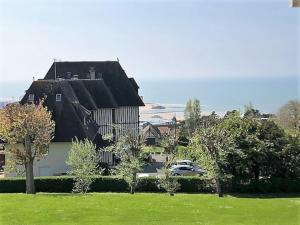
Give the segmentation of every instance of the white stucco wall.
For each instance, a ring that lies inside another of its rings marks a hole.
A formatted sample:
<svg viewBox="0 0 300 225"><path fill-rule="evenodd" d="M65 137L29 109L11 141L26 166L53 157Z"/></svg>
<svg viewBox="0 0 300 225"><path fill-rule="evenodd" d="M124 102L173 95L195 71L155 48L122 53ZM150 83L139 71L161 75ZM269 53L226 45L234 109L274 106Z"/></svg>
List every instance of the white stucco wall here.
<svg viewBox="0 0 300 225"><path fill-rule="evenodd" d="M68 167L66 163L66 162L71 145L71 143L69 142L53 142L50 144L48 156L44 158L39 160L35 160L33 169L34 171L34 176L48 176L57 175L62 173L66 173L68 171ZM15 176L18 174L5 172L5 176Z"/></svg>
<svg viewBox="0 0 300 225"><path fill-rule="evenodd" d="M50 144L50 146L48 156L44 159L39 160L34 163L34 176L46 176L57 175L62 173L66 173L68 171L68 167L66 163L66 162L71 145L71 143L67 142L54 142Z"/></svg>

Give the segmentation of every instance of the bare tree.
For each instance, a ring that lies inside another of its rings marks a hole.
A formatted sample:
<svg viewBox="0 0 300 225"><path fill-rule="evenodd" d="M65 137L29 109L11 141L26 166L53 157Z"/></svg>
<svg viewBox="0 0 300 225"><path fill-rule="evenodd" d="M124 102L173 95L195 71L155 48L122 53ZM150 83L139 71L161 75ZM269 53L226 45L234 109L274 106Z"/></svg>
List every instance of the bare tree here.
<svg viewBox="0 0 300 225"><path fill-rule="evenodd" d="M291 100L283 106L282 106L277 114L277 121L283 128L295 131L299 131L300 129L300 101L296 100Z"/></svg>

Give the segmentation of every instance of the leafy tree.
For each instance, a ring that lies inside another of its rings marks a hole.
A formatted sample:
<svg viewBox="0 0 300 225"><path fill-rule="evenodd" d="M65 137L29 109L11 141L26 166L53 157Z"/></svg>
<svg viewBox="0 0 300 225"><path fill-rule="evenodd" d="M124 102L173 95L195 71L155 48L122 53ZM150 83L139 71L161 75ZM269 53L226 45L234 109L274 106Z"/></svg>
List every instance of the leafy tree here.
<svg viewBox="0 0 300 225"><path fill-rule="evenodd" d="M191 136L193 123L192 119L193 117L193 103L191 99L189 99L186 104L184 114L185 124L185 128L187 132L187 135L190 136Z"/></svg>
<svg viewBox="0 0 300 225"><path fill-rule="evenodd" d="M134 194L138 183L137 173L141 171L144 163L144 159L143 148L145 143L143 138L137 135L133 132L128 132L120 137L115 143L110 146L105 148L105 150L113 152L120 160L120 163L116 167L116 174L121 175L129 185L131 194Z"/></svg>
<svg viewBox="0 0 300 225"><path fill-rule="evenodd" d="M285 136L284 131L277 126L272 120L268 120L262 121L253 117L247 117L241 118L238 113L232 113L225 118L222 123L223 128L230 132L235 142L236 147L234 151L228 153L225 167L226 173L230 174L236 177L241 178L259 179L259 176L282 176L281 154L285 144Z"/></svg>
<svg viewBox="0 0 300 225"><path fill-rule="evenodd" d="M260 176L267 177L297 177L299 164L298 162L299 156L299 143L296 135L287 135L273 120L268 120L260 122L256 120L246 120L244 129L243 127L243 132L238 141L239 146L246 156L242 162L244 166L244 171L249 178L259 179Z"/></svg>
<svg viewBox="0 0 300 225"><path fill-rule="evenodd" d="M192 100L194 101L190 100L186 103L186 105L184 113L185 123L185 127L187 130L188 136L191 137L194 131L199 127L200 123L201 116L200 101L197 99Z"/></svg>
<svg viewBox="0 0 300 225"><path fill-rule="evenodd" d="M96 147L90 140L86 139L83 141L79 141L76 137L75 141L72 141L72 145L66 163L71 167L69 173L74 176L74 181L75 181L73 189L74 192L85 193L87 192L94 179L94 175L97 174L97 165L98 161Z"/></svg>
<svg viewBox="0 0 300 225"><path fill-rule="evenodd" d="M279 112L277 114L277 121L279 125L286 129L291 130L295 132L299 132L300 130L300 101L296 100L291 100L293 101L290 101L280 108Z"/></svg>
<svg viewBox="0 0 300 225"><path fill-rule="evenodd" d="M0 110L0 139L4 140L8 144L6 150L9 157L16 165L20 165L25 167L26 175L26 193L30 194L34 194L35 190L33 170L33 163L35 159L39 159L45 157L48 152L50 142L53 138L55 124L51 119L51 114L46 107L43 107L43 101L36 105L34 104L28 104L22 105L18 103L10 104L3 109Z"/></svg>
<svg viewBox="0 0 300 225"><path fill-rule="evenodd" d="M245 110L244 117L255 118L260 118L261 116L261 114L259 110L254 108L251 102L250 101L249 105L245 105Z"/></svg>
<svg viewBox="0 0 300 225"><path fill-rule="evenodd" d="M164 135L161 142L161 145L164 149L164 153L166 154L166 158L163 169L162 168L163 173L158 182L158 187L163 189L167 191L172 197L176 191L176 190L180 188L180 186L177 180L171 178L171 173L170 169L175 159L176 151L176 147L178 143L178 138L175 134L173 130L170 130L170 132Z"/></svg>
<svg viewBox="0 0 300 225"><path fill-rule="evenodd" d="M284 148L282 154L282 159L281 157L282 163L282 168L284 172L284 177L299 178L300 176L300 135L295 135L297 136L292 135L288 135L287 139L287 143Z"/></svg>
<svg viewBox="0 0 300 225"><path fill-rule="evenodd" d="M260 126L261 125L260 121L252 117L244 117L241 121L240 127L240 131L239 135L235 136L235 143L238 149L242 151L244 157L238 162L244 166L240 167L240 172L237 171L237 176L240 177L249 177L249 178L253 177L258 180L260 174L261 166L265 160L265 153L263 150L264 143L260 140L259 136Z"/></svg>
<svg viewBox="0 0 300 225"><path fill-rule="evenodd" d="M226 173L238 178L249 178L254 177L258 179L260 174L261 166L265 161L265 157L263 149L264 143L260 140L259 135L260 130L261 122L253 116L247 115L242 118L238 111L232 111L225 116L221 126L229 132L230 132L234 141L236 148L232 151L228 152L226 162L224 165L224 169Z"/></svg>
<svg viewBox="0 0 300 225"><path fill-rule="evenodd" d="M279 127L274 121L270 120L266 120L261 123L259 127L259 132L258 137L261 143L261 153L262 157L260 159L260 174L267 177L272 176L280 176L280 177L284 176L282 165L282 156L284 147L286 143L286 139L284 130Z"/></svg>
<svg viewBox="0 0 300 225"><path fill-rule="evenodd" d="M202 130L207 128L209 127L216 126L222 122L222 119L213 111L210 115L204 116L201 117L200 124L198 128L198 130ZM185 150L185 158L189 159L192 161L197 161L198 156L196 151L189 147L188 146Z"/></svg>
<svg viewBox="0 0 300 225"><path fill-rule="evenodd" d="M235 148L233 149L232 147L231 151L227 151L226 160L224 160L223 167L224 173L231 175L235 177L241 177L245 176L245 170L247 170L245 166L245 162L244 161L246 157L246 153L241 149L239 145L239 141L244 129L243 124L243 120L239 112L235 110L234 110L230 112L227 112L222 122L219 126L223 129L227 130L231 135L232 138L235 143Z"/></svg>
<svg viewBox="0 0 300 225"><path fill-rule="evenodd" d="M221 119L215 112L214 110L210 115L204 116L201 117L201 122L199 127L198 128L200 127L200 129L203 128L205 128L219 124L221 121Z"/></svg>
<svg viewBox="0 0 300 225"><path fill-rule="evenodd" d="M160 146L161 145L164 149L164 153L167 155L166 160L167 162L169 154L170 155L175 155L176 151L176 147L178 143L178 138L175 134L175 132L172 128L168 133L164 134L161 140Z"/></svg>
<svg viewBox="0 0 300 225"><path fill-rule="evenodd" d="M178 133L178 144L183 146L187 146L189 142L188 137L188 133L185 125L185 121L178 121L177 125Z"/></svg>
<svg viewBox="0 0 300 225"><path fill-rule="evenodd" d="M227 111L224 116L225 119L232 115L240 115L239 111L235 110L231 110L233 111Z"/></svg>
<svg viewBox="0 0 300 225"><path fill-rule="evenodd" d="M195 132L191 140L191 147L195 153L197 161L199 165L206 170L208 176L212 177L215 181L217 193L218 193L219 197L223 196L221 181L225 175L223 172L222 167L227 158L228 151L232 151L234 148L234 144L233 139L231 133L221 127L222 126L215 125L205 128L204 128Z"/></svg>
<svg viewBox="0 0 300 225"><path fill-rule="evenodd" d="M170 196L174 196L175 192L180 188L180 185L176 179L171 177L171 171L170 169L175 158L173 155L168 161L166 161L164 166L162 169L162 174L159 178L157 184L158 188L163 189L168 192Z"/></svg>

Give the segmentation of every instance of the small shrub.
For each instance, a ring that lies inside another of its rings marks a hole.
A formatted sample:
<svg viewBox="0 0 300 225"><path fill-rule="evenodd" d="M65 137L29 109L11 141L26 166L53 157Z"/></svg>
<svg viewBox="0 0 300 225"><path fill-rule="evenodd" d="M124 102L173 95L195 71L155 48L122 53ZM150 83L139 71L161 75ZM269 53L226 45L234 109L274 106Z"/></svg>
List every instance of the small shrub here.
<svg viewBox="0 0 300 225"><path fill-rule="evenodd" d="M92 142L87 139L80 141L76 138L72 143L68 158L66 162L71 168L69 174L74 176L74 184L73 191L76 192L85 193L89 190L90 186L94 180L93 177L97 172L97 155L96 146Z"/></svg>
<svg viewBox="0 0 300 225"><path fill-rule="evenodd" d="M174 196L175 192L180 188L180 184L178 182L176 178L172 177L171 178L171 173L169 169L168 168L164 168L163 170L163 174L157 181L157 185L159 189L162 189L166 191L170 196Z"/></svg>

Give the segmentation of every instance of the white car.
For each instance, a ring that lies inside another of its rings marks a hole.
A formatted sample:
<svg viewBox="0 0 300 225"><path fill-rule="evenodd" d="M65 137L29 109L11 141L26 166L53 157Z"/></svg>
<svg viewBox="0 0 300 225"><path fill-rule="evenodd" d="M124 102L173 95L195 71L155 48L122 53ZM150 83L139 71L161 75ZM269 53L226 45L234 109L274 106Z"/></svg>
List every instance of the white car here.
<svg viewBox="0 0 300 225"><path fill-rule="evenodd" d="M191 160L178 160L171 166L181 165L185 165L194 166L194 165Z"/></svg>
<svg viewBox="0 0 300 225"><path fill-rule="evenodd" d="M194 168L194 170L199 170L200 168L190 160L178 160L170 167L173 168L180 165L185 165L190 166Z"/></svg>
<svg viewBox="0 0 300 225"><path fill-rule="evenodd" d="M202 170L197 167L192 166L188 165L174 165L170 168L171 174L171 175L176 176L180 176L180 175L184 176L201 175L206 172Z"/></svg>

